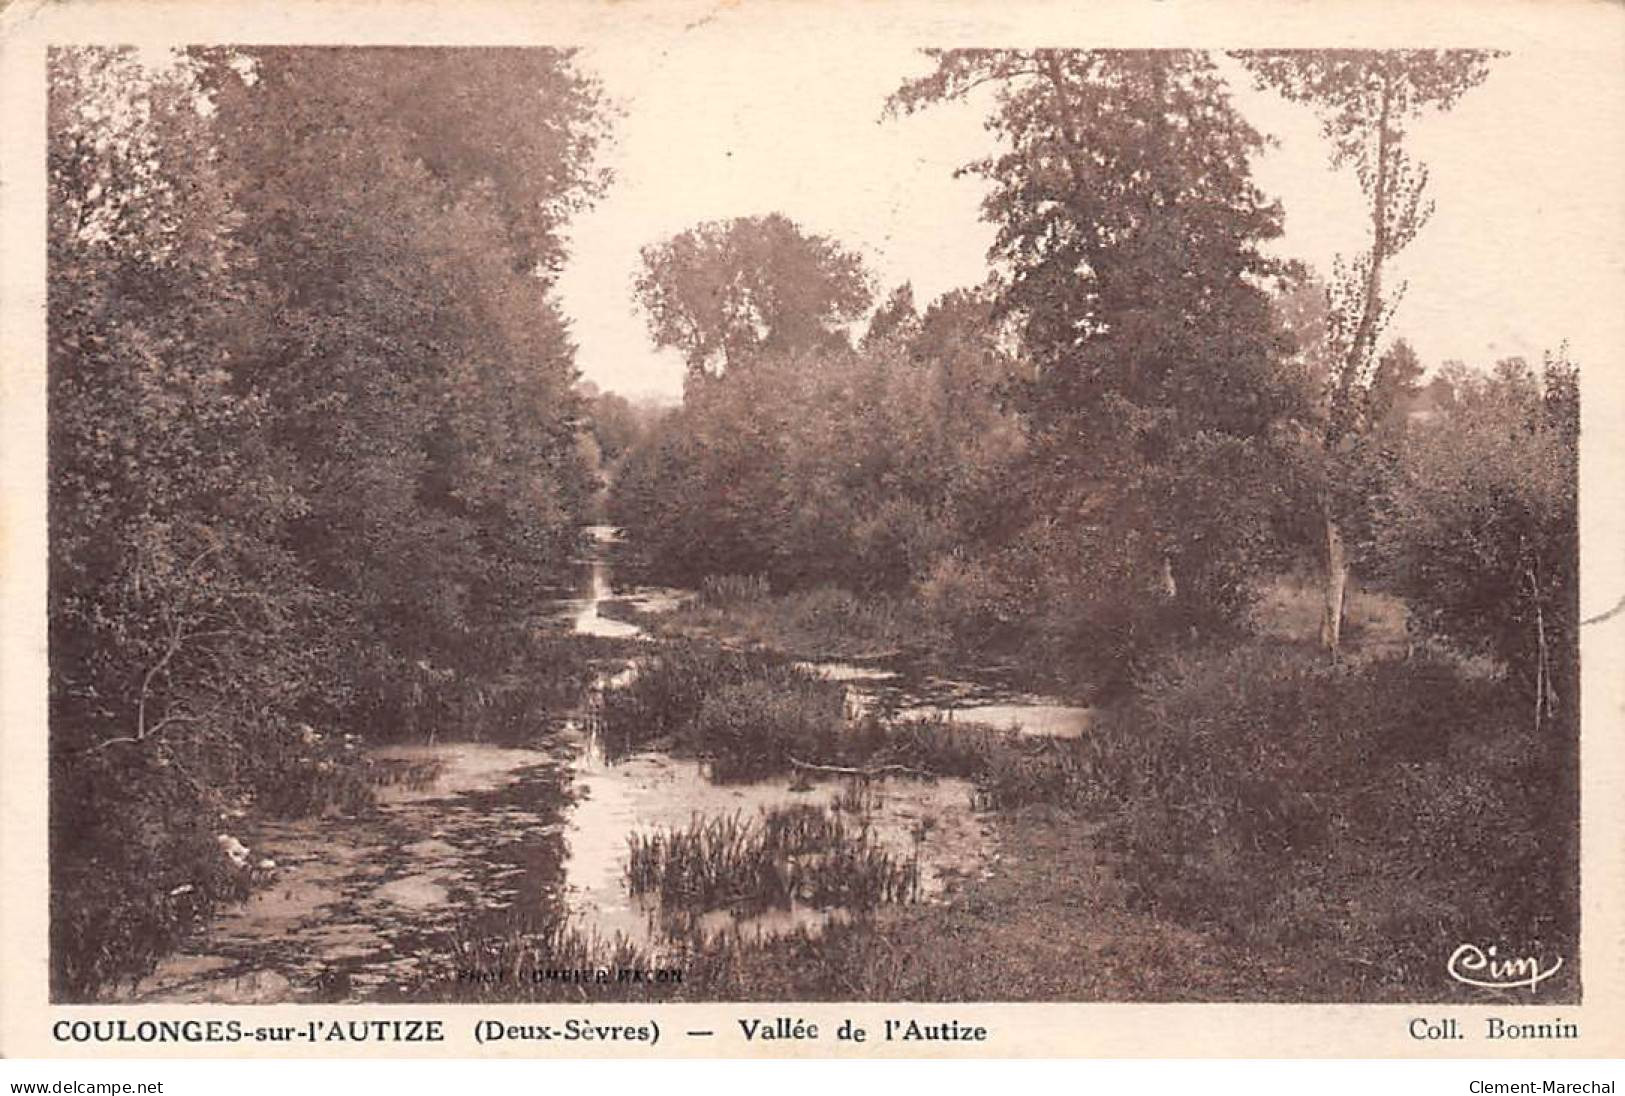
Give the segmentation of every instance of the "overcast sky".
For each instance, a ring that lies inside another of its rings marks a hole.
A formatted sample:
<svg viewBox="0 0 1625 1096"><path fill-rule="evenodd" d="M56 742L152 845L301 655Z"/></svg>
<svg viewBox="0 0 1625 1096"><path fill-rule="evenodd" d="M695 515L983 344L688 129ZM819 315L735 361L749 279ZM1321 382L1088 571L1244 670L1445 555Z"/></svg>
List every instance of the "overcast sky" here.
<svg viewBox="0 0 1625 1096"><path fill-rule="evenodd" d="M632 42L586 49L579 58L625 111L606 161L617 177L601 205L572 225L573 259L559 286L588 380L629 395L680 392L682 368L674 354L656 354L629 294L640 248L703 220L782 211L804 227L861 250L884 291L909 279L921 305L946 289L983 281L991 227L979 220L980 182L951 177L955 167L993 147L978 109L939 107L911 117L882 120L883 101L902 79L928 70L929 62L912 49L862 40L809 50L789 36L773 47L719 51L700 33L645 46ZM1625 308L1616 294L1625 268L1625 228L1618 197L1625 192L1625 150L1618 147L1625 104L1615 51L1591 55L1515 54L1495 62L1490 78L1451 111L1415 126L1411 152L1429 164L1437 214L1395 267L1410 287L1391 331L1410 339L1430 367L1452 357L1483 365L1506 355L1538 356L1567 337L1582 365L1616 367L1611 358L1625 342ZM1281 143L1256 164L1256 179L1287 211L1281 251L1327 271L1333 254L1362 246L1363 202L1351 174L1331 172L1312 113L1248 88L1238 72L1235 96L1247 118Z"/></svg>

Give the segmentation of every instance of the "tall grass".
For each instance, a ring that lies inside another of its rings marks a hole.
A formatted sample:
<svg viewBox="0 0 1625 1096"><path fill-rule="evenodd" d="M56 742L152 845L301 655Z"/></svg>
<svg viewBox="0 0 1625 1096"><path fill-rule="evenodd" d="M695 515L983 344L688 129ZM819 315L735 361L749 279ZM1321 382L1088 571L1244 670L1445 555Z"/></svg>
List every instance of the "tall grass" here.
<svg viewBox="0 0 1625 1096"><path fill-rule="evenodd" d="M1023 735L1015 730L935 715L888 719L868 714L852 728L842 755L851 763L875 771L901 771L967 779L975 785L977 805L988 809L1017 807L1032 804L1069 805L1078 800L1091 773L1089 749L1080 740Z"/></svg>
<svg viewBox="0 0 1625 1096"><path fill-rule="evenodd" d="M883 904L911 901L919 894L918 860L897 858L875 840L865 820L852 821L819 805L801 804L764 811L757 819L744 819L738 814L694 819L689 826L631 835L627 877L632 895L657 895L664 914L692 914L724 909L746 914L803 903L821 909L836 907L863 913Z"/></svg>
<svg viewBox="0 0 1625 1096"><path fill-rule="evenodd" d="M595 674L595 663L629 652L626 641L576 635L526 624L467 629L457 643L434 657L416 662L387 662L371 667L356 681L354 712L349 725L371 742L472 741L527 743L546 735L553 720L576 707Z"/></svg>
<svg viewBox="0 0 1625 1096"><path fill-rule="evenodd" d="M704 579L698 596L676 613L661 619L657 626L667 634L720 636L805 657L862 657L927 647L926 620L919 608L906 598L880 593L860 594L839 586L823 585L775 594L760 576L720 575Z"/></svg>
<svg viewBox="0 0 1625 1096"><path fill-rule="evenodd" d="M759 778L805 765L972 780L984 807L1069 802L1089 775L1087 750L1075 741L1022 736L1013 731L934 715L891 719L872 713L848 723L843 686L767 653L733 651L693 641L674 644L657 659L645 664L627 687L606 692L599 713L599 735L611 759L656 743L680 753L708 758L713 779L724 781Z"/></svg>
<svg viewBox="0 0 1625 1096"><path fill-rule="evenodd" d="M879 972L836 968L818 961L830 946L821 941L825 934L870 936L873 911L883 905L915 902L920 894L918 860L894 856L874 839L865 817L809 804L766 810L750 820L737 814L694 819L690 825L632 837L627 879L631 894L654 896L659 903L664 942L654 947L638 945L619 933L609 938L579 927L563 906L547 904L500 924L464 919L453 930L449 959L424 975L406 994L412 999L466 1001L717 1000L783 996L792 985L804 988L806 996L839 997L839 987L872 984L874 999L885 999ZM847 911L855 917L763 937L702 931L699 917L717 909L743 916L798 905ZM627 978L632 971L659 972L654 978ZM848 801L849 808L867 802L860 792Z"/></svg>
<svg viewBox="0 0 1625 1096"><path fill-rule="evenodd" d="M605 693L598 715L599 736L610 759L656 743L680 753L709 759L713 779L725 780L749 779L784 770L799 750L817 757L831 753L844 724L844 688L782 659L758 653L732 651L708 644L675 641L647 665L625 687Z"/></svg>
<svg viewBox="0 0 1625 1096"><path fill-rule="evenodd" d="M745 575L726 574L705 576L701 584L696 603L707 608L723 609L755 604L766 600L770 595L770 587L767 579L760 575Z"/></svg>

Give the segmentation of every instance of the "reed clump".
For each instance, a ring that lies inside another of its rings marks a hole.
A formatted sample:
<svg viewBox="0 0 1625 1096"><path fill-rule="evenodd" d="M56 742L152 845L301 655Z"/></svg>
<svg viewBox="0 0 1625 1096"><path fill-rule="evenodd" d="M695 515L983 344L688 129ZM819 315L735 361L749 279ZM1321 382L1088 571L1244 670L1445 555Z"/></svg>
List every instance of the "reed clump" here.
<svg viewBox="0 0 1625 1096"><path fill-rule="evenodd" d="M833 753L845 719L845 689L785 660L760 652L735 651L704 643L675 643L641 668L627 686L606 692L597 713L600 739L611 760L639 749L660 746L680 754L705 758L710 761L712 778L723 781L752 779L786 770L793 756L825 757Z"/></svg>
<svg viewBox="0 0 1625 1096"><path fill-rule="evenodd" d="M656 896L665 915L690 915L718 910L749 914L801 904L821 909L837 908L866 913L882 905L914 901L920 892L918 859L895 855L876 840L866 818L834 813L823 805L799 804L765 811L751 820L739 814L694 818L688 826L631 835L627 877L631 894Z"/></svg>

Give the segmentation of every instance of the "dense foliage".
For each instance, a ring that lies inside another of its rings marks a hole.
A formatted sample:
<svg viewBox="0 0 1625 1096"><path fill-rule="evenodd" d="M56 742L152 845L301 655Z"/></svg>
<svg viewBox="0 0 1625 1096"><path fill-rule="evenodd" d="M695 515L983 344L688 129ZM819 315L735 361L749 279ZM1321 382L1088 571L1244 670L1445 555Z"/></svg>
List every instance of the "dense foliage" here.
<svg viewBox="0 0 1625 1096"><path fill-rule="evenodd" d="M1535 727L1562 713L1549 733L1559 740L1576 729L1578 701L1578 369L1562 352L1548 357L1539 375L1520 359L1503 360L1489 376L1457 367L1441 377L1450 390L1450 405L1432 422L1407 432L1394 484L1382 497L1377 549L1393 587L1413 605L1419 625L1462 649L1495 657L1529 700Z"/></svg>
<svg viewBox="0 0 1625 1096"><path fill-rule="evenodd" d="M1515 939L1545 955L1575 955L1578 902L1578 851L1573 784L1547 745L1557 728L1537 732L1503 680L1464 674L1455 660L1431 654L1349 668L1329 664L1305 647L1261 644L1169 660L1147 676L1134 700L1108 715L1086 742L1077 796L1111 821L1105 838L1121 857L1130 899L1142 908L1216 935L1266 967L1311 964L1296 975L1304 985L1343 986L1358 999L1437 997L1441 963L1463 939Z"/></svg>
<svg viewBox="0 0 1625 1096"><path fill-rule="evenodd" d="M663 421L642 446L633 450L616 481L609 512L659 578L698 585L705 575L762 575L779 589L834 583L865 591L905 590L948 547L969 541L1000 512L998 501L1021 439L1017 426L1001 409L997 395L1013 364L995 343L987 325L988 307L977 294L956 291L895 332L865 340L862 346L759 355L750 367L690 389L683 408Z"/></svg>
<svg viewBox="0 0 1625 1096"><path fill-rule="evenodd" d="M647 315L651 338L656 346L676 348L684 355L691 378L701 379L749 364L759 351L780 352L842 345L841 327L861 316L870 304L870 284L860 258L834 241L805 232L782 214L704 223L642 250L643 268L636 282L636 295Z"/></svg>
<svg viewBox="0 0 1625 1096"><path fill-rule="evenodd" d="M356 802L353 738L459 731L462 717L491 704L532 594L560 578L595 477L578 443L572 350L549 284L563 260L562 223L603 184L591 165L603 114L596 89L557 51L202 50L150 67L126 50L53 51L50 111L50 433L53 968L56 991L79 998L144 966L218 896L240 891L248 876L221 851L245 814Z"/></svg>
<svg viewBox="0 0 1625 1096"><path fill-rule="evenodd" d="M258 856L237 839L268 815L359 809L368 800L364 744L404 736L531 735L550 707L583 693L587 669L534 619L566 577L584 522L619 524L626 573L697 590L671 632L614 685L588 691L610 757L652 747L704 760L717 781L807 772L963 776L1006 825L1021 812L1054 811L1050 840L1088 842L1134 909L1275 968L1320 963L1297 982L1387 999L1430 993L1448 948L1476 934L1572 955L1577 916L1578 370L1565 358L1436 371L1386 329L1398 298L1383 270L1428 220L1424 168L1405 154L1406 125L1467 95L1488 73L1482 52L1238 54L1260 85L1319 110L1334 165L1354 168L1368 203L1371 247L1319 279L1272 256L1284 213L1251 178L1266 139L1240 114L1212 57L1193 51L952 50L891 97L893 117L975 97L996 147L961 170L986 184L990 276L918 307L907 283L883 295L857 252L778 213L702 223L643 249L634 291L656 346L681 352L688 368L682 406L662 409L579 384L567 321L553 294L569 218L602 192L606 104L564 51L193 49L156 66L125 50L51 53L49 362L52 978L57 997L82 1001L143 973L216 903L248 893ZM849 706L844 688L791 658L839 655L1025 675L1098 705L1086 737L1064 741ZM711 893L766 864L755 829L699 821L642 848L644 885ZM1324 574L1321 641L1270 629L1287 572ZM1381 643L1341 629L1350 573L1390 605ZM595 952L561 924L514 944L504 963ZM867 926L831 933L831 947L891 951ZM1046 862L1047 886L1094 887Z"/></svg>
<svg viewBox="0 0 1625 1096"><path fill-rule="evenodd" d="M1002 150L965 168L992 183L983 213L998 229L990 259L998 273L980 291L950 294L916 317L910 293L899 291L876 314L858 349L803 339L799 352L771 353L747 317L729 371L704 386L691 386L683 412L627 464L610 510L670 579L730 573L765 574L778 589L831 583L862 591L919 593L955 645L1035 659L1070 676L1121 679L1136 658L1167 639L1235 623L1248 598L1250 579L1277 554L1276 523L1295 420L1303 415L1306 387L1291 368L1292 338L1276 317L1269 286L1288 271L1261 251L1280 231L1281 210L1252 184L1250 160L1263 140L1234 109L1210 58L1190 52L955 51L936 54L938 72L903 86L891 106L909 112L993 82L1000 90L989 124ZM749 285L779 265L733 260Z"/></svg>

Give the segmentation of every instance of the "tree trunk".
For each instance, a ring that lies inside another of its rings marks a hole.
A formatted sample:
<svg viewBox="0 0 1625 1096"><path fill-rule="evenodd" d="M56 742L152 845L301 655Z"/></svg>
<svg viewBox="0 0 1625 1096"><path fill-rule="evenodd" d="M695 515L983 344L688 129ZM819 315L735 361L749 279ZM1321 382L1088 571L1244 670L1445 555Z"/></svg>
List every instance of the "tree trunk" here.
<svg viewBox="0 0 1625 1096"><path fill-rule="evenodd" d="M1336 518L1328 511L1325 516L1326 545L1324 599L1321 627L1321 641L1326 650L1336 657L1340 651L1341 631L1343 620L1348 568L1345 544Z"/></svg>
<svg viewBox="0 0 1625 1096"><path fill-rule="evenodd" d="M1368 367L1374 351L1382 305L1383 267L1393 250L1390 226L1391 147L1397 136L1389 131L1393 102L1393 85L1384 69L1372 187L1372 251L1360 311L1344 363L1333 390L1325 449L1331 459L1346 435L1369 427L1362 419L1362 392L1368 391L1371 378ZM1322 644L1335 660L1339 656L1348 570L1345 542L1329 496L1322 496L1326 540L1324 600L1321 627Z"/></svg>
<svg viewBox="0 0 1625 1096"><path fill-rule="evenodd" d="M1391 241L1389 220L1391 136L1389 126L1392 96L1391 86L1385 74L1379 119L1375 173L1371 208L1373 239L1370 265L1357 324L1349 349L1348 362L1341 379L1340 407L1346 418L1332 438L1339 441L1340 430L1364 425L1353 422L1351 405L1356 387L1370 387L1368 366L1374 352L1382 301L1383 266L1391 255Z"/></svg>
<svg viewBox="0 0 1625 1096"><path fill-rule="evenodd" d="M1553 715L1556 706L1542 601L1541 585L1535 570L1526 568L1524 576L1528 584L1530 603L1534 610L1536 641L1536 661L1534 726L1536 733L1540 732L1544 720Z"/></svg>

